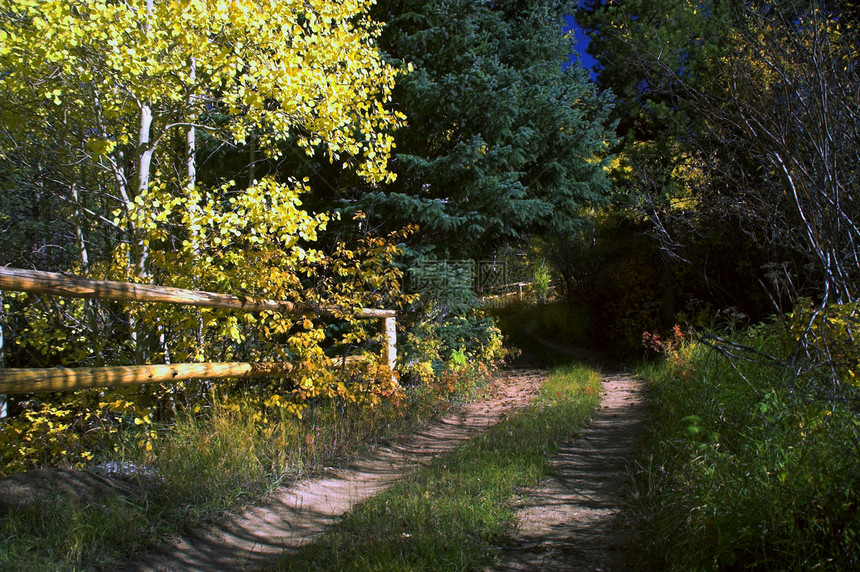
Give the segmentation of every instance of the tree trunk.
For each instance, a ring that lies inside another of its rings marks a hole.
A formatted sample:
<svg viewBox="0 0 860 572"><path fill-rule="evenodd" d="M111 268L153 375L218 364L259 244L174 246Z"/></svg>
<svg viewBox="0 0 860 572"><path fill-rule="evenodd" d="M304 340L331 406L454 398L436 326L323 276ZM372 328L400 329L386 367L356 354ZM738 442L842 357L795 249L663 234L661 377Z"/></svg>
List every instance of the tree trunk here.
<svg viewBox="0 0 860 572"><path fill-rule="evenodd" d="M196 185L196 129L193 125L189 125L186 135L186 165L188 182L188 186L192 188ZM196 61L193 56L189 60L190 76L192 85L191 88L192 94L189 94L188 102L191 109L193 109L194 99L193 91L196 80Z"/></svg>
<svg viewBox="0 0 860 572"><path fill-rule="evenodd" d="M2 328L3 321L2 319L4 311L2 291L0 294L0 370L5 369L5 356L4 347L3 326ZM7 396L3 394L0 394L0 419L7 417Z"/></svg>
<svg viewBox="0 0 860 572"><path fill-rule="evenodd" d="M250 159L249 172L249 187L254 184L256 177L256 137L253 132L250 137L250 154L249 161Z"/></svg>

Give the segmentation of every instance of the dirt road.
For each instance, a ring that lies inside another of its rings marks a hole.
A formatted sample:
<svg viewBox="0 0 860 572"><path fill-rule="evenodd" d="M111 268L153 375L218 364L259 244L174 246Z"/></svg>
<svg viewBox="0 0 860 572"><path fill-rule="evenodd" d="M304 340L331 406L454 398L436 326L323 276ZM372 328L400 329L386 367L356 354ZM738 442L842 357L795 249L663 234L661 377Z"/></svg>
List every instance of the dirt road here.
<svg viewBox="0 0 860 572"><path fill-rule="evenodd" d="M533 399L547 374L547 369L520 367L506 370L491 386L486 399L468 405L427 426L424 430L349 466L280 490L242 513L223 519L219 524L208 526L178 543L150 555L126 569L138 571L251 570L267 566L321 533L354 505L395 483L402 475L451 450ZM605 392L599 411L576 440L565 444L552 462L554 476L534 490L524 491L520 501L515 539L494 570L589 570L616 571L629 569L629 536L619 516L628 479L626 468L641 440L644 411L641 382L624 373L605 376Z"/></svg>
<svg viewBox="0 0 860 572"><path fill-rule="evenodd" d="M642 382L623 372L606 376L604 380L605 393L599 411L576 440L563 445L559 454L552 461L554 476L535 489L524 491L517 514L518 526L516 539L505 552L503 562L492 569L499 571L543 570L620 571L631 569L630 531L626 530L621 513L629 480L627 467L641 443L645 415Z"/></svg>
<svg viewBox="0 0 860 572"><path fill-rule="evenodd" d="M545 369L510 368L496 379L486 393L486 398L465 406L426 426L423 430L344 468L329 471L323 476L281 489L240 514L226 517L216 525L207 526L176 544L149 555L124 569L138 571L254 570L270 564L283 554L307 542L333 523L353 505L374 495L397 481L403 474L431 461L435 457L452 450L464 440L471 438L519 408L528 404L537 392L546 375Z"/></svg>

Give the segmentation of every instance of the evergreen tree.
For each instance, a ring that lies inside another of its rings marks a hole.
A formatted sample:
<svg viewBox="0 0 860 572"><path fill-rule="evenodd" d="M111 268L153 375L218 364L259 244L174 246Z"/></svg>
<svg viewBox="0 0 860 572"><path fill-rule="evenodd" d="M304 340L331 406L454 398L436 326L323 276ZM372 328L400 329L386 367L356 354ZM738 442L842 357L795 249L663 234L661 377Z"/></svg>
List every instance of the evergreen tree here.
<svg viewBox="0 0 860 572"><path fill-rule="evenodd" d="M398 81L393 96L395 107L407 115L407 125L396 133L396 154L391 166L398 180L383 186L353 184L341 197L368 215L369 224L393 228L414 222L419 226L418 245L437 254L463 258L480 256L529 234L574 232L585 223L580 213L585 206L600 202L609 192L602 161L610 138L604 126L610 109L608 98L598 93L579 66L563 67L572 52L572 39L563 34L563 15L573 10L572 2L541 1L523 2L475 2L467 0L396 0L378 2L374 19L388 22L379 44L397 65L412 66L414 71Z"/></svg>

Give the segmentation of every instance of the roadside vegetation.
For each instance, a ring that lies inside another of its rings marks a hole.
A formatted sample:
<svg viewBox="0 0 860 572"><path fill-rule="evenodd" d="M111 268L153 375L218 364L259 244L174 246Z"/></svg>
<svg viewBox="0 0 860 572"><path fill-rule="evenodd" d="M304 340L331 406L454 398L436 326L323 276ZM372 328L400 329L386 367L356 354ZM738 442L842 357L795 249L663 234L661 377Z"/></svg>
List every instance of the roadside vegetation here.
<svg viewBox="0 0 860 572"><path fill-rule="evenodd" d="M361 453L371 443L409 431L454 403L469 399L489 380L490 370L482 364L470 365L453 361L436 378L405 390L397 399L380 401L376 406L328 399L310 407L301 419L284 410L279 416L262 419L256 411L214 403L204 414L180 413L174 425L163 427L152 451L138 446L133 434L126 434L127 446L101 466L123 471L123 490L104 498L47 492L0 515L0 568L7 570L82 570L111 568L156 542L184 532L226 510L236 508L276 487Z"/></svg>
<svg viewBox="0 0 860 572"><path fill-rule="evenodd" d="M734 356L727 356L709 347L717 340L685 341L680 330L664 339L650 337L646 341L666 359L643 366L640 373L651 383L653 413L647 447L636 470L633 510L638 529L637 545L643 547L644 567L666 570L740 569L777 570L851 570L860 566L860 419L857 414L858 387L845 388L844 396L834 397L827 368L813 368L800 378L788 365L790 343L780 324L770 323L743 330L718 343L724 350L730 347Z"/></svg>
<svg viewBox="0 0 860 572"><path fill-rule="evenodd" d="M329 533L280 562L278 570L471 570L490 565L504 545L514 523L514 503L522 488L535 485L549 474L549 460L561 442L574 438L591 415L599 400L601 377L594 369L579 364L554 368L534 403L451 453L437 459L429 466L407 477L399 484L356 507Z"/></svg>

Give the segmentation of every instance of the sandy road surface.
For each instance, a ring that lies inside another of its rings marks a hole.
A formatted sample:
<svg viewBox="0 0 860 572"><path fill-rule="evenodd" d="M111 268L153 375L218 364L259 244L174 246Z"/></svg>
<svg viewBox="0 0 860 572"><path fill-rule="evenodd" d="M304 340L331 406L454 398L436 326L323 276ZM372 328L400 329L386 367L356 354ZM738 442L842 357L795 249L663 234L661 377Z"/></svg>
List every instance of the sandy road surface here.
<svg viewBox="0 0 860 572"><path fill-rule="evenodd" d="M513 367L502 373L486 392L486 398L458 409L389 447L381 448L373 455L340 469L327 471L325 475L283 488L241 513L226 517L216 524L207 526L178 542L127 566L124 570L169 572L211 570L254 570L272 563L282 555L309 541L333 523L353 505L374 495L394 483L404 474L455 448L463 441L475 436L517 409L527 405L536 394L546 375L546 370L524 367Z"/></svg>

